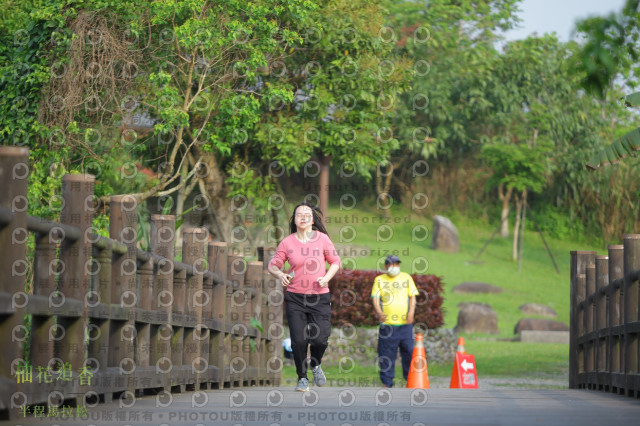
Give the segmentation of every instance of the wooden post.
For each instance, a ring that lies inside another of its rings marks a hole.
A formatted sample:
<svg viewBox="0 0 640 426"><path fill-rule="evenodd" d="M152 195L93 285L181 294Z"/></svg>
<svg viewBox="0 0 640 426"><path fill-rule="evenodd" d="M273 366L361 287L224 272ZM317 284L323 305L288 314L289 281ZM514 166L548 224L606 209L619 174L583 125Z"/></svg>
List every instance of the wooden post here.
<svg viewBox="0 0 640 426"><path fill-rule="evenodd" d="M151 309L153 298L153 264L152 260L148 260L140 265L137 272L137 290L138 306L136 317L135 361L136 365L136 381L139 388L151 387L152 381L157 378L150 368L151 327Z"/></svg>
<svg viewBox="0 0 640 426"><path fill-rule="evenodd" d="M227 270L228 260L227 243L223 242L211 242L209 245L208 255L210 271L216 273L220 279L220 283L213 286L212 293L212 314L209 324L212 331L210 334L210 352L209 363L215 374L217 384L220 389L224 388L224 383L229 381L229 354L226 350L225 340L226 334L226 314Z"/></svg>
<svg viewBox="0 0 640 426"><path fill-rule="evenodd" d="M577 343L577 360L578 364L577 369L578 375L576 381L576 385L581 388L584 388L586 383L585 376L586 355L585 344ZM585 300L586 284L586 274L577 274L576 279L576 283L577 297L576 301L578 305ZM583 337L585 333L585 312L584 303L581 307L577 307L578 325L576 330L577 336L577 340Z"/></svg>
<svg viewBox="0 0 640 426"><path fill-rule="evenodd" d="M259 261L248 262L245 282L245 286L251 289L253 294L250 298L250 303L248 303L249 318L249 326L251 317L260 321L261 311L262 289L263 263ZM251 330L256 333L255 337L247 339L248 348L246 349L248 354L247 358L249 367L248 372L248 379L251 385L258 385L260 367L262 355L261 349L262 335L259 329L256 328ZM253 339L253 348L252 350L251 339Z"/></svg>
<svg viewBox="0 0 640 426"><path fill-rule="evenodd" d="M242 344L246 334L246 327L243 323L242 318L242 314L244 311L244 305L242 304L244 291L244 276L246 267L243 256L239 254L230 254L228 257L228 275L231 282L231 287L227 293L227 311L230 321L230 337L229 344L231 377L230 380L236 386L242 386L244 381L244 376L246 369L248 360L244 353Z"/></svg>
<svg viewBox="0 0 640 426"><path fill-rule="evenodd" d="M596 285L595 283L596 279L595 264L591 264L586 267L586 285L584 309L585 310L584 319L584 326L582 336L586 336L587 340L584 345L585 355L585 362L586 382L590 387L595 381L594 367L595 349L594 325L595 321L594 310L595 312L594 296Z"/></svg>
<svg viewBox="0 0 640 426"><path fill-rule="evenodd" d="M624 245L608 245L609 261L609 283L613 283L615 281L624 277ZM616 326L621 324L621 314L620 289L610 291L610 308L608 311L608 320L611 326Z"/></svg>
<svg viewBox="0 0 640 426"><path fill-rule="evenodd" d="M12 217L9 222L0 225L0 246L3 252L0 258L0 272L2 276L0 283L0 299L5 300L11 300L20 292L25 292L25 280L27 271L26 256L26 239L15 237L27 233L27 200L29 165L29 152L27 148L7 146L0 146L0 208L11 211ZM21 344L16 343L13 337L14 329L23 325L24 308L12 302L10 312L0 323L0 342L4 342L5 346L0 353L0 408L0 412L6 408L11 407L11 399L16 389L16 379L13 375L12 367L15 361L23 358ZM9 410L8 416L16 416L16 410Z"/></svg>
<svg viewBox="0 0 640 426"><path fill-rule="evenodd" d="M152 304L153 308L160 312L160 324L152 325L150 336L151 340L151 349L150 364L155 365L161 386L168 391L170 384L170 371L172 367L171 340L173 335L172 320L172 306L174 301L173 290L175 230L175 215L151 215L150 236L151 252L165 258L156 264L154 270L154 296Z"/></svg>
<svg viewBox="0 0 640 426"><path fill-rule="evenodd" d="M267 363L267 367L268 379L273 386L280 386L282 378L283 358L282 340L284 331L282 322L284 307L284 290L280 281L269 274L267 285L269 290L267 298L269 321L269 326L267 332L266 352L268 356Z"/></svg>
<svg viewBox="0 0 640 426"><path fill-rule="evenodd" d="M184 367L184 336L185 314L184 314L186 299L185 295L186 291L186 269L174 272L174 302L172 306L172 322L173 334L171 342L171 351L173 367L171 375L171 385L172 391L179 393L185 392L186 388L186 377L191 373Z"/></svg>
<svg viewBox="0 0 640 426"><path fill-rule="evenodd" d="M200 363L203 367L200 376L201 384L201 388L211 389L214 383L218 383L217 372L210 363L211 355L211 351L216 350L212 345L212 337L213 329L210 321L212 317L213 303L213 296L214 278L210 276L211 271L210 258L210 246L205 244L205 271L206 276L203 278L202 291L197 300L202 305L202 319L201 321L203 328L206 328L206 334L201 334L202 344L202 350L200 356L201 358ZM207 232L207 240L210 238Z"/></svg>
<svg viewBox="0 0 640 426"><path fill-rule="evenodd" d="M577 274L585 274L586 266L594 262L596 254L594 251L571 251L570 288L570 321L569 374L569 387L573 389L577 387L577 380L579 368L578 363L578 313L577 309L578 289Z"/></svg>
<svg viewBox="0 0 640 426"><path fill-rule="evenodd" d="M284 299L284 290L280 281L274 278L271 274L265 271L269 262L275 253L276 247L260 247L258 250L258 258L263 261L263 266L265 269L264 293L265 292L267 305L266 310L267 319L264 327L266 335L265 347L266 352L265 357L266 377L270 384L275 386L279 386L281 382L281 376L283 364L282 356L282 338L283 328L282 323Z"/></svg>
<svg viewBox="0 0 640 426"><path fill-rule="evenodd" d="M267 362L270 357L267 351L268 334L267 334L269 322L268 299L268 295L269 291L267 282L271 276L267 271L263 261L262 281L262 285L260 301L260 319L263 329L261 345L261 355L259 373L259 378L261 385L265 385L270 384L270 381L266 366Z"/></svg>
<svg viewBox="0 0 640 426"><path fill-rule="evenodd" d="M172 320L173 334L171 342L171 349L173 368L171 375L171 383L172 391L180 393L186 391L186 384L187 376L191 373L184 367L184 347L186 295L186 270L183 269L174 271L173 288L174 301L172 307Z"/></svg>
<svg viewBox="0 0 640 426"><path fill-rule="evenodd" d="M34 287L33 292L34 296L53 297L56 290L56 278L55 267L57 259L57 243L60 237L56 231L42 234L38 232L35 236L34 279ZM54 340L49 337L50 330L55 329L55 317L48 311L41 314L34 314L32 319L31 362L32 366L39 366L46 367L54 356Z"/></svg>
<svg viewBox="0 0 640 426"><path fill-rule="evenodd" d="M174 302L172 309L173 313L173 317L181 322L184 320L185 311L186 307L186 280L187 276L186 274L186 270L175 271L173 286Z"/></svg>
<svg viewBox="0 0 640 426"><path fill-rule="evenodd" d="M111 196L110 205L110 238L123 244L128 248L124 254L119 254L113 259L112 268L111 302L120 309L114 319L112 315L109 348L109 366L119 367L120 376L116 376L113 391L117 392L126 390L133 391L135 384L135 363L134 358L135 326L136 284L137 262L136 256L137 234L137 213L138 203L134 197L127 195Z"/></svg>
<svg viewBox="0 0 640 426"><path fill-rule="evenodd" d="M610 375L607 369L607 338L605 334L607 332L606 315L606 295L604 291L608 283L609 274L608 261L608 256L596 256L596 295L595 299L596 315L595 327L596 333L596 342L595 367L597 371L596 383L599 389L608 388L610 385Z"/></svg>
<svg viewBox="0 0 640 426"><path fill-rule="evenodd" d="M63 307L63 314L58 316L58 326L64 331L64 336L54 344L54 350L57 357L66 365L70 365L75 378L85 364L87 348L85 337L88 326L88 306L90 286L90 275L84 271L90 269L92 247L88 232L91 227L93 219L93 192L95 178L91 175L75 174L62 177L62 187L63 205L61 213L61 223L79 228L82 237L74 242L66 236L62 241L60 251L60 260L62 267L58 283L58 291L66 301ZM70 394L80 392L79 382L72 386L66 391ZM82 302L74 306L70 303L73 299Z"/></svg>
<svg viewBox="0 0 640 426"><path fill-rule="evenodd" d="M609 245L608 249L609 257L609 277L608 306L608 324L609 328L608 349L608 354L607 358L609 363L608 368L610 372L611 391L615 391L624 385L624 374L621 369L622 363L622 353L621 348L622 338L620 325L621 323L621 288L613 284L624 278L624 245Z"/></svg>
<svg viewBox="0 0 640 426"><path fill-rule="evenodd" d="M110 246L99 250L94 244L93 249L94 259L99 266L99 271L97 275L93 275L92 290L96 293L100 303L94 308L90 309L91 324L88 333L89 342L88 355L88 362L89 366L98 370L94 376L97 387L96 393L107 393L106 382L112 379L108 379L109 352L109 332L111 324L110 316L112 273L112 251Z"/></svg>
<svg viewBox="0 0 640 426"><path fill-rule="evenodd" d="M208 370L208 328L203 324L202 309L205 296L203 294L203 275L206 270L205 255L205 242L208 237L204 229L200 228L193 228L183 232L183 263L193 267L194 274L189 276L186 283L186 313L193 319L188 323L192 324L195 320L195 327L185 328L185 356L183 362L184 366L192 366L189 380L194 384L194 390L199 389L201 372ZM207 355L204 364L200 358L203 352Z"/></svg>
<svg viewBox="0 0 640 426"><path fill-rule="evenodd" d="M625 273L624 286L624 350L625 356L624 360L625 384L626 392L628 396L636 396L636 392L640 394L639 363L638 339L639 333L637 327L633 329L633 325L637 325L639 318L638 314L640 302L639 295L639 285L638 280L631 278L632 273L640 269L640 234L627 234L623 236L624 254L624 269Z"/></svg>

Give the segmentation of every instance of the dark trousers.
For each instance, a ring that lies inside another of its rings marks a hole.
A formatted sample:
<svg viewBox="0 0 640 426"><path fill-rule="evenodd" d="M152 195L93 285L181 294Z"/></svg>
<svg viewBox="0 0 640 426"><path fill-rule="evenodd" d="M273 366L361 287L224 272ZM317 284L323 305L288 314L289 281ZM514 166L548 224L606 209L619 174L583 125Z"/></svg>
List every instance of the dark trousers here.
<svg viewBox="0 0 640 426"><path fill-rule="evenodd" d="M285 295L287 320L289 325L291 344L298 379L307 377L307 365L306 361L308 348L310 348L310 367L313 368L321 364L323 355L328 345L328 341L331 331L331 309L330 294L300 294L286 291Z"/></svg>
<svg viewBox="0 0 640 426"><path fill-rule="evenodd" d="M397 357L398 349L400 349L404 380L408 378L414 343L412 334L413 324L409 324L396 326L381 324L379 328L378 347L378 352L380 372L380 378L384 385L392 388L395 375L395 361Z"/></svg>

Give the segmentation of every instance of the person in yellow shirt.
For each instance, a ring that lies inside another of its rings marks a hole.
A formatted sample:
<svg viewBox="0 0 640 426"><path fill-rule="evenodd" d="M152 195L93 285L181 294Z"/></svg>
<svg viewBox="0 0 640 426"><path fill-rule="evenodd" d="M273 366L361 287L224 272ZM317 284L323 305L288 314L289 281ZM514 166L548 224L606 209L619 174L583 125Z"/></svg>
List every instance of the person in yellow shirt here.
<svg viewBox="0 0 640 426"><path fill-rule="evenodd" d="M416 297L419 293L411 276L407 273L400 271L400 260L398 256L390 255L385 259L385 266L387 273L377 276L374 281L371 295L374 308L380 320L378 343L378 354L380 370L380 378L385 388L393 387L395 374L395 362L399 348L402 362L404 380L407 380L413 351L413 326L416 302Z"/></svg>

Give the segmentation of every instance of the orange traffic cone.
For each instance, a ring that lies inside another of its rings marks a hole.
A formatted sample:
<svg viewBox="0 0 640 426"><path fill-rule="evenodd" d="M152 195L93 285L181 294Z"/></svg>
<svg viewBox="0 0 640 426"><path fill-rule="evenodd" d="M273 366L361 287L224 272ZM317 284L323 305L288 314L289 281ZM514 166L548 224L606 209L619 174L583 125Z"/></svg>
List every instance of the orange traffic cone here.
<svg viewBox="0 0 640 426"><path fill-rule="evenodd" d="M450 384L450 388L478 388L478 381L474 355L466 354L463 337L459 337L457 350L455 357Z"/></svg>
<svg viewBox="0 0 640 426"><path fill-rule="evenodd" d="M426 354L424 346L423 335L417 332L407 382L407 388L422 389L429 389L429 383Z"/></svg>

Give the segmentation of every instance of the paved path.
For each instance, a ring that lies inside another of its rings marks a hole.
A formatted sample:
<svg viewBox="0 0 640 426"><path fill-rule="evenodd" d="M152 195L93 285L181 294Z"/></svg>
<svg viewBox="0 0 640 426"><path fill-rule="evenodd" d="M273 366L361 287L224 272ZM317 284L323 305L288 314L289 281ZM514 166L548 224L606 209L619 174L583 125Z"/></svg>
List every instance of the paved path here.
<svg viewBox="0 0 640 426"><path fill-rule="evenodd" d="M152 424L170 426L225 425L319 426L324 425L403 425L407 426L432 425L578 425L583 426L616 424L625 425L638 424L640 417L640 400L603 392L575 390L515 390L511 389L469 390L434 389L426 390L366 388L312 388L308 393L296 393L289 387L274 388L247 388L192 392L181 394L162 394L132 399L119 405L117 401L88 408L89 418L82 420L51 420L23 419L9 423L19 425L132 425Z"/></svg>

